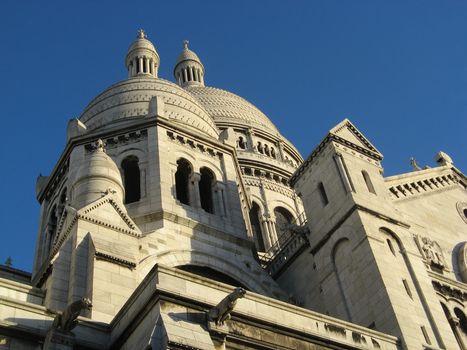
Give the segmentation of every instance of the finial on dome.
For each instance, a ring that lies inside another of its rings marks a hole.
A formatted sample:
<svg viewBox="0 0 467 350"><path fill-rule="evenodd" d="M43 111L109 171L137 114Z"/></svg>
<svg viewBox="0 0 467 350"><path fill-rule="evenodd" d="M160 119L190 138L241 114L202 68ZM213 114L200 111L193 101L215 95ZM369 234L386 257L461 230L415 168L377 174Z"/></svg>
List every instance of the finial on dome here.
<svg viewBox="0 0 467 350"><path fill-rule="evenodd" d="M147 37L147 36L144 30L143 29L139 29L138 31L137 38L140 39L146 39Z"/></svg>
<svg viewBox="0 0 467 350"><path fill-rule="evenodd" d="M183 87L190 86L204 86L204 67L197 54L188 48L189 41L184 39L183 44L183 50L177 59L174 70L174 76L178 84Z"/></svg>

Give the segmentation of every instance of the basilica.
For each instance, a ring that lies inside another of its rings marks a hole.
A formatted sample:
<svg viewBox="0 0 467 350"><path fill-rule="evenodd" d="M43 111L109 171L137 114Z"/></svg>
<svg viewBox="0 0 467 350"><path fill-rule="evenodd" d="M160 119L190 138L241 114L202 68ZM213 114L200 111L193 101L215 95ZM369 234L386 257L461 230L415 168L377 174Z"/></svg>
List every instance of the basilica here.
<svg viewBox="0 0 467 350"><path fill-rule="evenodd" d="M0 350L27 349L200 349L300 349L307 350L330 349L467 349L467 179L448 154L440 151L435 157L436 167L419 167L414 160L412 172L384 178L381 152L347 118L329 130L305 160L265 114L248 101L228 91L205 85L205 66L186 40L173 67L173 80L159 78L160 56L142 29L128 49L124 62L129 77L110 86L90 101L78 118L70 120L66 131L67 143L50 174L37 178L36 194L40 209L33 271L27 272L0 265Z"/></svg>

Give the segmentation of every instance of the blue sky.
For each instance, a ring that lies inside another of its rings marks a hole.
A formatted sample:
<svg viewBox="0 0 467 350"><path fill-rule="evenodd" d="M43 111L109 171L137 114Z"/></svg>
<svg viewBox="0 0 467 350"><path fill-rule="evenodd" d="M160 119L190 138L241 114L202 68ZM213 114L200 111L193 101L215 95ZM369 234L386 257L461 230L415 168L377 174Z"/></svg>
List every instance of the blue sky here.
<svg viewBox="0 0 467 350"><path fill-rule="evenodd" d="M189 39L191 48L199 55L206 68L206 84L230 90L249 100L267 114L283 133L306 157L331 127L347 117L369 138L384 155L385 176L411 171L408 158L415 157L421 165L434 165L433 157L440 149L451 155L457 167L466 172L467 92L467 1L332 1L269 1L261 0L213 1L161 1L139 2L117 1L17 1L3 0L0 18L0 78L1 124L2 122L0 189L4 199L0 202L1 228L0 263L11 255L16 268L31 270L39 213L39 207L34 195L35 179L39 173L48 175L64 147L68 120L79 115L89 101L107 86L126 78L124 57L139 28L144 28L161 56L160 77L172 80L173 65L181 49L183 39Z"/></svg>

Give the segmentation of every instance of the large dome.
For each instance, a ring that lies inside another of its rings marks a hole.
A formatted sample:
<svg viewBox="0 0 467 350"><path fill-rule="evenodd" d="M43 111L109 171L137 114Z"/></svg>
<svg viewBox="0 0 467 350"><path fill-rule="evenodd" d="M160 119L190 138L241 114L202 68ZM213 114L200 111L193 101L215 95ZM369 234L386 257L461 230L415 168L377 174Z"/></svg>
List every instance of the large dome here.
<svg viewBox="0 0 467 350"><path fill-rule="evenodd" d="M164 111L165 117L172 121L179 122L183 127L210 137L218 138L218 130L213 120L202 105L189 93L177 85L159 78L145 77L136 77L118 83L111 86L91 101L79 118L86 126L88 130L103 128L110 124L147 116L149 109L149 102L155 96L161 97L164 102Z"/></svg>
<svg viewBox="0 0 467 350"><path fill-rule="evenodd" d="M230 92L218 88L202 86L189 86L185 88L198 99L219 127L222 124L234 126L248 126L260 129L276 136L281 136L278 130L265 114L252 104L241 97Z"/></svg>

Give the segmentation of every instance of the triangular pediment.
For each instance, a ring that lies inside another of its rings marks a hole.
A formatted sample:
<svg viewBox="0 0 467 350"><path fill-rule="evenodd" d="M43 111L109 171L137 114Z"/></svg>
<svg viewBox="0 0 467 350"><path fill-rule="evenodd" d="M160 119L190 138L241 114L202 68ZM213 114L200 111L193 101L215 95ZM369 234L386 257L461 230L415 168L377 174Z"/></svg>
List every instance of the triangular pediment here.
<svg viewBox="0 0 467 350"><path fill-rule="evenodd" d="M342 141L345 143L349 143L354 146L358 149L362 149L378 155L382 158L382 155L376 148L353 124L350 120L345 119L329 131L330 135L334 136L337 141Z"/></svg>
<svg viewBox="0 0 467 350"><path fill-rule="evenodd" d="M78 210L69 205L65 206L63 213L59 221L56 234L54 239L52 255L56 253L63 242L64 242L71 230L78 220L84 220L94 224L106 227L122 233L137 237L142 235L140 230L128 215L125 206L109 192L101 198Z"/></svg>
<svg viewBox="0 0 467 350"><path fill-rule="evenodd" d="M135 236L140 236L142 233L127 213L126 208L110 193L100 199L78 210L77 212L79 219L83 219L92 222L96 224L105 226L115 230Z"/></svg>

